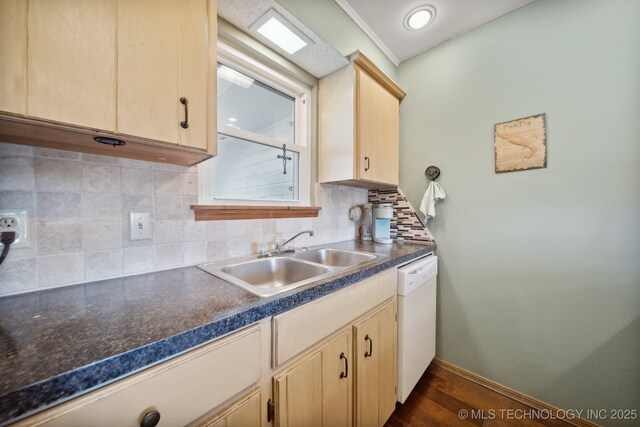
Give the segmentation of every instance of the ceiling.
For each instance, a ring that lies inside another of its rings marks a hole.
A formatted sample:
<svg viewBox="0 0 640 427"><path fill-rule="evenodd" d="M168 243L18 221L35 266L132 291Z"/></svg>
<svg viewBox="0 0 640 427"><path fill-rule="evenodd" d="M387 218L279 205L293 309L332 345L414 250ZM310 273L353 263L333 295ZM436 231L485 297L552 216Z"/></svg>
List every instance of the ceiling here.
<svg viewBox="0 0 640 427"><path fill-rule="evenodd" d="M219 16L276 51L314 76L319 78L348 64L348 60L326 42L314 33L295 17L274 0L218 0L217 5ZM273 9L294 25L299 30L314 43L292 56L283 51L276 46L251 27L257 20L270 10Z"/></svg>
<svg viewBox="0 0 640 427"><path fill-rule="evenodd" d="M367 34L395 65L475 28L534 1L533 0L375 0L335 0ZM404 26L404 19L408 12L421 5L432 5L436 10L435 17L430 24L419 30L409 31Z"/></svg>

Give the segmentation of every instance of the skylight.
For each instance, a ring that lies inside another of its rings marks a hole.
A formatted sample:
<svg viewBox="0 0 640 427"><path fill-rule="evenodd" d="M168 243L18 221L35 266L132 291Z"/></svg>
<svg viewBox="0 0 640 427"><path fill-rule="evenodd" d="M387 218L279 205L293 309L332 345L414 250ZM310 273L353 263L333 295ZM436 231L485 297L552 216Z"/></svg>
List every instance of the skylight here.
<svg viewBox="0 0 640 427"><path fill-rule="evenodd" d="M314 42L307 37L291 23L273 9L271 9L250 27L255 30L269 41L290 55L293 55Z"/></svg>

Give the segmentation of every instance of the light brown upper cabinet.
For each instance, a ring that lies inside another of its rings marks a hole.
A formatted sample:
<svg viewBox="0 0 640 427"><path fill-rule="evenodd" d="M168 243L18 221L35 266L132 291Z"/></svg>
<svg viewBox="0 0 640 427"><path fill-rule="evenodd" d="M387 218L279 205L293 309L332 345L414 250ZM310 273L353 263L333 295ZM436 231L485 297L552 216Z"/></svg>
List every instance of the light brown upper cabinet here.
<svg viewBox="0 0 640 427"><path fill-rule="evenodd" d="M405 95L404 91L360 52L352 55L350 64L321 79L319 86L319 181L323 183L331 183L371 188L398 186L399 179L399 104Z"/></svg>
<svg viewBox="0 0 640 427"><path fill-rule="evenodd" d="M0 48L3 60L0 66L0 136L3 141L192 166L216 154L216 77L215 72L217 32L216 0L56 0L3 0L0 5ZM126 145L115 147L94 142L94 137L109 137L124 141Z"/></svg>
<svg viewBox="0 0 640 427"><path fill-rule="evenodd" d="M26 104L27 94L26 90L27 18L27 5L25 0L1 0L0 6L0 110L18 114L26 114Z"/></svg>
<svg viewBox="0 0 640 427"><path fill-rule="evenodd" d="M118 4L116 0L28 0L28 4L27 95L27 115L34 117L110 131L116 131L116 17Z"/></svg>
<svg viewBox="0 0 640 427"><path fill-rule="evenodd" d="M125 134L145 136L152 139L204 149L207 145L206 100L207 76L207 19L206 0L162 0L160 8L156 0L118 0L118 131Z"/></svg>

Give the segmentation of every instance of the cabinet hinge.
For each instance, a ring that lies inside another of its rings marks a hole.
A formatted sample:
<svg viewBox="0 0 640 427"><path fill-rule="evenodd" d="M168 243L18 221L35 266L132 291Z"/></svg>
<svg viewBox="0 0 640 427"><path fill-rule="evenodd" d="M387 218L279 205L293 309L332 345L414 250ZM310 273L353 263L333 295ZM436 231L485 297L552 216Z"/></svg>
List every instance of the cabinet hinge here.
<svg viewBox="0 0 640 427"><path fill-rule="evenodd" d="M269 422L273 421L275 413L275 405L274 403L270 398L267 403L267 421Z"/></svg>

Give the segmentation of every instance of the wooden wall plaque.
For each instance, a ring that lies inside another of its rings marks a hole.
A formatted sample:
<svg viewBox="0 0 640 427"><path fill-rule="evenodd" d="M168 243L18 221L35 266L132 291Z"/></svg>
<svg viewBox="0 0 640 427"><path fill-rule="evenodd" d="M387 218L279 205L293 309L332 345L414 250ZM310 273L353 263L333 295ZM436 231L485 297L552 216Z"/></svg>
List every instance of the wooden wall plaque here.
<svg viewBox="0 0 640 427"><path fill-rule="evenodd" d="M546 118L544 113L500 123L494 125L495 163L495 172L500 173L541 168L546 168L547 164L546 141Z"/></svg>

